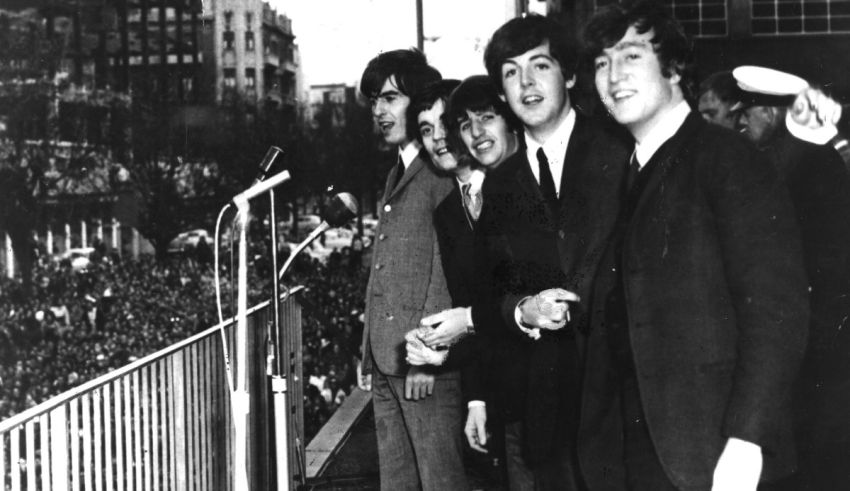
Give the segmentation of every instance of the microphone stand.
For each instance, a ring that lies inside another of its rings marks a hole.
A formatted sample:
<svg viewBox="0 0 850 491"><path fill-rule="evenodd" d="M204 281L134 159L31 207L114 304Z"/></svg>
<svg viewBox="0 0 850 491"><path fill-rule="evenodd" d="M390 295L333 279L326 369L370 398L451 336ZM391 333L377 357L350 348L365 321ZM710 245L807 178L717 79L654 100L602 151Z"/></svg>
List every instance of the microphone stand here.
<svg viewBox="0 0 850 491"><path fill-rule="evenodd" d="M235 490L250 490L250 473L256 473L254 458L248 448L251 406L249 391L250 371L249 363L253 364L253 358L248 351L247 315L248 308L247 267L247 232L250 221L250 210L249 199L269 191L271 201L270 216L272 223L272 262L275 273L277 269L277 234L274 192L273 188L289 179L289 172L283 171L277 175L253 185L233 199L232 204L237 208L238 251L236 332L236 365L238 372L231 394L231 407L234 430L234 451L233 484ZM273 284L273 319L267 323L268 336L267 347L267 374L273 376L271 381L274 403L275 449L277 469L277 489L288 491L290 474L287 435L289 427L286 378L280 375L282 371L280 348L280 301L279 280L275 278Z"/></svg>

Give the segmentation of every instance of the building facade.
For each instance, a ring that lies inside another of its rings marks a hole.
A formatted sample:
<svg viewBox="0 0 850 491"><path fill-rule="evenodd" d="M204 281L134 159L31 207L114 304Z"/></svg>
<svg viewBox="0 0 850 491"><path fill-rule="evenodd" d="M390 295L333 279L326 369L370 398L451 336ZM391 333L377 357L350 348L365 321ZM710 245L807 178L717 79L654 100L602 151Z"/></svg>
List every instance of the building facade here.
<svg viewBox="0 0 850 491"><path fill-rule="evenodd" d="M299 69L298 50L290 18L278 13L262 0L213 0L207 2L204 14L205 36L205 54L210 62L206 67L207 76L214 88L214 100L220 102L241 95L249 102L258 103L267 102L294 106L299 82Z"/></svg>

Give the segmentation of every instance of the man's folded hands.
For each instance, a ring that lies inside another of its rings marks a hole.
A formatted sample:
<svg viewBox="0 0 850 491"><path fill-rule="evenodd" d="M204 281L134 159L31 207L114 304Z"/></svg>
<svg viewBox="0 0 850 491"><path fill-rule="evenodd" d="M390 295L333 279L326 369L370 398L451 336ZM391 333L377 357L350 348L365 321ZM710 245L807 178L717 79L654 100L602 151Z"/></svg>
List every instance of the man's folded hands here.
<svg viewBox="0 0 850 491"><path fill-rule="evenodd" d="M414 366L428 365L439 366L444 363L448 355L448 350L437 350L428 346L423 342L422 337L425 332L433 330L431 327L419 327L410 331L405 335L407 356L406 357L407 363Z"/></svg>

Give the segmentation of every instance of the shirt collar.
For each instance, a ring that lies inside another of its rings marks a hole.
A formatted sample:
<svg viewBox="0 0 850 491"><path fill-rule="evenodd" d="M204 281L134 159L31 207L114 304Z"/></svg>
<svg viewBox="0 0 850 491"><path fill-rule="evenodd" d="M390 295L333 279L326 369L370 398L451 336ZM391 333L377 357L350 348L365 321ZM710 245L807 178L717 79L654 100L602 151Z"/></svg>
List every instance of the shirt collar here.
<svg viewBox="0 0 850 491"><path fill-rule="evenodd" d="M570 107L567 115L549 138L543 143L537 142L526 130L525 138L529 162L536 162L536 156L538 149L542 147L551 165L562 161L565 156L570 137L575 125L576 119L576 113L574 109Z"/></svg>
<svg viewBox="0 0 850 491"><path fill-rule="evenodd" d="M635 146L635 156L641 168L647 163L661 146L668 140L674 136L690 113L691 109L686 101L682 101L672 109L641 142L637 142Z"/></svg>
<svg viewBox="0 0 850 491"><path fill-rule="evenodd" d="M465 186L463 185L470 184L470 194L475 194L479 192L483 184L485 176L485 172L479 169L474 169L476 170L472 170L467 181L462 181L457 176L456 179L461 189Z"/></svg>
<svg viewBox="0 0 850 491"><path fill-rule="evenodd" d="M418 155L421 149L420 143L416 140L413 140L404 147L399 147L399 154L405 167L405 169L409 168L412 163Z"/></svg>

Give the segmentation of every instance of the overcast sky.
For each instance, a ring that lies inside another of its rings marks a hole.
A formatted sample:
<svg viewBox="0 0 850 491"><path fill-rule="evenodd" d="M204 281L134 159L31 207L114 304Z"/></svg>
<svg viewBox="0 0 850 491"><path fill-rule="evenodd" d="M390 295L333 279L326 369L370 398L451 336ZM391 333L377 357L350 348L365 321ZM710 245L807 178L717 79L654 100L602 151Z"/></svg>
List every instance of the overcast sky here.
<svg viewBox="0 0 850 491"><path fill-rule="evenodd" d="M356 84L366 63L380 51L416 46L415 0L268 0L272 6L292 19L296 41L299 46L306 85L332 83ZM425 50L430 62L448 78L462 78L471 74L484 73L482 58L484 47L492 32L509 18L514 0L424 0L424 20Z"/></svg>

